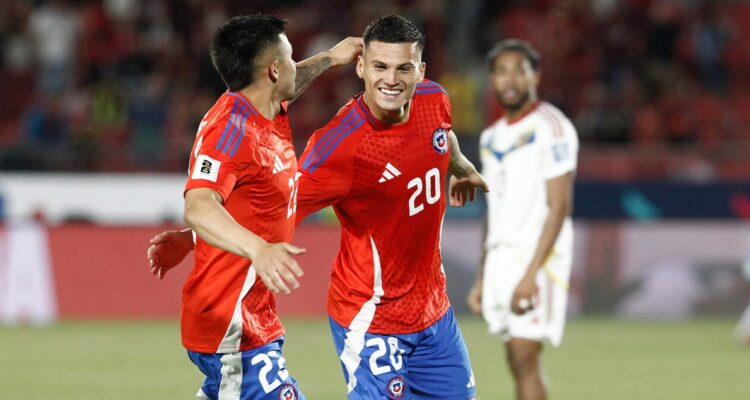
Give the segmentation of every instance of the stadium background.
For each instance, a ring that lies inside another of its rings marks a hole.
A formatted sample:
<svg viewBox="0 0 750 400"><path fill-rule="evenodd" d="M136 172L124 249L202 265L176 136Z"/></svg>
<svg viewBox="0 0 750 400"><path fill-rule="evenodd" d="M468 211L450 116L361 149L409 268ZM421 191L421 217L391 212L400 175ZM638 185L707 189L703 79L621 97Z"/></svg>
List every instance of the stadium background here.
<svg viewBox="0 0 750 400"><path fill-rule="evenodd" d="M554 399L632 398L653 399L747 398L750 394L750 352L732 342L732 327L750 297L740 271L750 245L750 84L750 3L743 1L651 0L418 1L297 1L119 0L39 1L0 1L0 88L0 336L0 399L97 398L120 399L189 399L200 379L179 345L178 323L180 284L190 268L189 260L160 282L149 275L144 255L148 237L168 227L181 227L181 185L197 123L223 88L205 50L212 31L232 14L271 12L290 19L288 33L297 61L328 48L347 35L360 35L368 20L393 11L416 21L427 35L427 77L441 83L452 96L455 127L463 150L476 162L478 134L500 112L488 88L483 54L499 39L516 36L531 41L543 53L541 96L563 110L577 126L581 140L575 211L577 239L569 310L571 317L562 348L545 352ZM289 330L287 352L290 367L311 399L344 399L343 384L324 320L324 295L329 264L339 240L332 216L323 212L299 229L294 242L309 249L300 261L307 271L300 291L280 299L280 311ZM464 297L478 260L482 200L470 207L447 212L443 248L450 295L466 334L481 399L510 398L511 389L499 341L487 336L479 319L465 313ZM323 124L361 85L349 65L326 73L296 102L292 121L299 150L314 128Z"/></svg>

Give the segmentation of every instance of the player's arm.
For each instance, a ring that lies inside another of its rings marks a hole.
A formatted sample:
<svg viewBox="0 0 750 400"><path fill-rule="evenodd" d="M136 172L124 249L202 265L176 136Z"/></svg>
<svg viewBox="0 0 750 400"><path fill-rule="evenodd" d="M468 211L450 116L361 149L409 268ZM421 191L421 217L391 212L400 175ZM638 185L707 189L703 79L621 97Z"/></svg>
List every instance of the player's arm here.
<svg viewBox="0 0 750 400"><path fill-rule="evenodd" d="M566 217L570 214L572 206L574 172L569 172L565 174L546 181L548 213L533 257L522 279L516 287L511 303L513 312L520 315L524 313L531 308L523 309L519 306L520 299L527 299L533 309L533 304L531 300L535 292L535 278L538 271L544 264L550 254Z"/></svg>
<svg viewBox="0 0 750 400"><path fill-rule="evenodd" d="M483 291L483 277L486 254L486 242L488 226L488 217L485 217L483 221L481 247L481 254L476 276L474 282L467 295L467 303L471 311L477 314L481 314L481 307Z"/></svg>
<svg viewBox="0 0 750 400"><path fill-rule="evenodd" d="M180 231L177 230L165 231L153 237L149 242L150 246L147 250L147 256L152 275L156 276L160 279L163 279L167 271L178 265L194 248L192 233L191 229L187 228Z"/></svg>
<svg viewBox="0 0 750 400"><path fill-rule="evenodd" d="M293 289L300 286L296 278L304 274L292 255L302 254L304 250L287 243L268 243L257 235L241 226L229 213L223 206L223 199L219 193L209 188L195 188L187 191L185 195L185 203L184 216L185 221L200 238L210 244L235 254L252 260L254 269L265 285L274 293L290 293L289 286Z"/></svg>
<svg viewBox="0 0 750 400"><path fill-rule="evenodd" d="M363 46L363 42L362 38L356 37L348 37L329 50L317 54L296 64L295 93L293 101L301 95L315 78L331 67L346 64L355 60L358 55L362 53Z"/></svg>
<svg viewBox="0 0 750 400"><path fill-rule="evenodd" d="M450 159L448 171L451 175L449 182L450 205L454 207L462 207L468 201L474 201L476 188L479 188L486 192L490 191L487 184L471 162L461 153L459 144L455 133L450 129L448 135L450 154Z"/></svg>

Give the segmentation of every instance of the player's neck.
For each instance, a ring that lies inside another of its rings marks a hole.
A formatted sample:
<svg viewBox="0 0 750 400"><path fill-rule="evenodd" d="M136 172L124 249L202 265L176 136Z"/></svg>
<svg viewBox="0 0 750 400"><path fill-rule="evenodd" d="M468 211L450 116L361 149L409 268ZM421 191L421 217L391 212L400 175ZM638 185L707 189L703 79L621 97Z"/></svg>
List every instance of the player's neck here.
<svg viewBox="0 0 750 400"><path fill-rule="evenodd" d="M404 106L397 110L382 110L377 104L374 99L371 98L368 92L365 92L363 96L364 102L372 115L379 121L388 125L396 125L404 122L408 119L411 101L406 102Z"/></svg>
<svg viewBox="0 0 750 400"><path fill-rule="evenodd" d="M530 96L520 107L514 108L510 108L504 107L504 112L507 119L511 121L516 120L528 113L538 102L538 98L535 96Z"/></svg>
<svg viewBox="0 0 750 400"><path fill-rule="evenodd" d="M280 111L281 105L281 99L275 99L272 91L255 85L251 85L239 91L241 94L245 96L256 110L259 113L268 120L274 120Z"/></svg>

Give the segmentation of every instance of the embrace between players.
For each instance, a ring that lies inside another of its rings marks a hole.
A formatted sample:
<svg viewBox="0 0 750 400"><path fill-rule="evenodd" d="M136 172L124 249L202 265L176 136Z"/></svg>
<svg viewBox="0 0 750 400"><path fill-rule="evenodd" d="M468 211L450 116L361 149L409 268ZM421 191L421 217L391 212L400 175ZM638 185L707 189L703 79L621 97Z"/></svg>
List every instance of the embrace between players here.
<svg viewBox="0 0 750 400"><path fill-rule="evenodd" d="M291 59L292 47L284 34L285 21L273 16L237 16L220 27L211 43L212 61L228 88L201 121L190 158L189 175L185 189L185 220L191 229L165 232L153 238L148 253L153 273L160 278L194 249L196 265L183 286L181 321L182 340L191 360L206 377L196 396L205 399L305 399L296 381L288 374L282 352L284 330L275 311L274 293L288 293L297 286L302 270L292 257L305 251L290 244L295 225L311 213L331 205L341 223L341 245L332 270L328 294L329 323L345 377L349 399L474 399L475 384L466 347L447 297L439 242L447 198L442 192L448 173L450 205L461 206L474 199L476 187L488 191L485 181L461 152L451 126L451 107L447 94L439 84L425 79L425 64L420 60L426 39L416 26L404 18L391 15L370 22L362 38L348 38L332 48L297 64ZM312 135L298 162L295 156L287 114L289 105L325 69L354 61L366 89L343 106L331 121ZM534 310L535 292L522 298L530 303L519 314ZM472 291L472 302L483 297L479 289Z"/></svg>

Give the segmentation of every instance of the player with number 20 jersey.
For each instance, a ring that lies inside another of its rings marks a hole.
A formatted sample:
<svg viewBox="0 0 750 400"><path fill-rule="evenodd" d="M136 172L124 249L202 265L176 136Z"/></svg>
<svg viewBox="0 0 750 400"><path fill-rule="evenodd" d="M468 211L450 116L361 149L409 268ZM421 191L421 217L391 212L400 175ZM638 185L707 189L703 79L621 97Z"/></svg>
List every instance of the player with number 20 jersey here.
<svg viewBox="0 0 750 400"><path fill-rule="evenodd" d="M328 298L328 312L333 319L343 325L349 325L354 321L367 323L367 331L381 333L404 333L418 331L432 324L444 314L449 306L439 248L441 220L445 211L445 199L442 188L449 162L447 131L451 129L450 103L443 89L436 83L426 81L418 85L412 102L409 119L401 125L385 125L371 115L361 96L357 96L341 109L333 120L313 134L300 160L300 180L298 221L314 210L331 205L341 221L342 234L339 254L334 263Z"/></svg>
<svg viewBox="0 0 750 400"><path fill-rule="evenodd" d="M440 251L442 221L446 206L443 187L450 160L448 133L451 128L450 102L446 93L437 83L425 80L417 85L407 120L395 125L384 124L373 116L361 94L350 100L326 126L313 134L299 162L298 220L323 207L331 204L341 223L340 250L334 262L328 294L328 310L334 337L346 375L350 399L381 398L383 390L392 398L400 398L405 393L443 394L449 398L464 399L473 397L474 383L460 332L455 325L448 298ZM444 347L459 350L447 352L442 360L440 350ZM379 362L379 355L388 355Z"/></svg>

